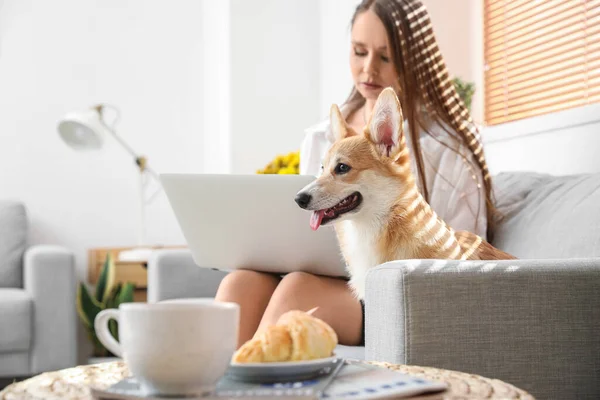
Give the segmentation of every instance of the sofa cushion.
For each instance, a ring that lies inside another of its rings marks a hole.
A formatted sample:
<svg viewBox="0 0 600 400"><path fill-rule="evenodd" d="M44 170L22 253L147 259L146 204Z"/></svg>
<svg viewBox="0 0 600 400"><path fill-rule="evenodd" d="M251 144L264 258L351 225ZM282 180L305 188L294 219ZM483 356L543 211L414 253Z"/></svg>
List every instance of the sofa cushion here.
<svg viewBox="0 0 600 400"><path fill-rule="evenodd" d="M0 325L0 353L26 351L30 349L32 333L33 303L31 297L22 289L6 288L0 289L0 314L2 317Z"/></svg>
<svg viewBox="0 0 600 400"><path fill-rule="evenodd" d="M21 288L23 284L23 269L22 265L23 261L23 255L25 251L27 243L27 220L26 211L24 205L20 203L11 201L0 201L0 287L6 287Z"/></svg>
<svg viewBox="0 0 600 400"><path fill-rule="evenodd" d="M503 219L496 228L493 244L497 247L514 255L519 258L579 258L600 256L600 174L589 174L558 176L529 172L505 172L496 176L493 181L498 210L503 214Z"/></svg>

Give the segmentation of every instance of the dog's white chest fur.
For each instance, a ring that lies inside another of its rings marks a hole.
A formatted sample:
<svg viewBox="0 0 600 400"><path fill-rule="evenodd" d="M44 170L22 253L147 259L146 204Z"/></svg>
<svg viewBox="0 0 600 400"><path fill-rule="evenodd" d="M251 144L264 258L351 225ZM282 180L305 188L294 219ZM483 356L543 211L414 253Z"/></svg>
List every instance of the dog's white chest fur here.
<svg viewBox="0 0 600 400"><path fill-rule="evenodd" d="M343 231L343 237L340 244L351 276L349 284L355 295L360 299L364 299L365 295L366 274L369 269L374 267L381 263L377 248L380 230L379 224L369 223L363 223L355 221L347 220L340 223L340 227Z"/></svg>

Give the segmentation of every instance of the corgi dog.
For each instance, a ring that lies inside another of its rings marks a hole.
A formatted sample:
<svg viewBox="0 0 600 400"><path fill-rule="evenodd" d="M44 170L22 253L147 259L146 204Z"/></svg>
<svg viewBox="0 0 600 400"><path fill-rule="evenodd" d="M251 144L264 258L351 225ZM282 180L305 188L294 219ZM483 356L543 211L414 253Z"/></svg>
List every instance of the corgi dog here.
<svg viewBox="0 0 600 400"><path fill-rule="evenodd" d="M398 98L392 88L385 88L379 96L370 119L362 134L358 134L347 125L336 105L332 105L330 113L331 127L335 140L323 160L322 172L320 176L297 193L295 200L300 208L312 211L309 224L314 231L324 225L333 224L341 251L350 275L349 285L357 298L364 299L366 274L369 269L385 262L402 259L498 260L516 258L497 249L477 235L464 231L455 231L438 216L420 193L411 170L409 150L404 137L402 112Z"/></svg>

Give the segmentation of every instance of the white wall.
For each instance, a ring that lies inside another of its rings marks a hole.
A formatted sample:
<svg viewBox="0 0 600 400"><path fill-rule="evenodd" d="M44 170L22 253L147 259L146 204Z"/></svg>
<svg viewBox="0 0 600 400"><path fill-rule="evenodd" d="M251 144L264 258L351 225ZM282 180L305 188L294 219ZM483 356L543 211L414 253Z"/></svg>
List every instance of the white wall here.
<svg viewBox="0 0 600 400"><path fill-rule="evenodd" d="M203 53L203 84L201 89L203 93L203 111L202 116L204 120L203 129L203 173L230 173L232 168L231 149L231 124L230 120L231 108L231 54L230 50L231 42L231 9L229 0L209 1L204 0L202 18L200 22L203 30L203 38L211 38L202 41Z"/></svg>
<svg viewBox="0 0 600 400"><path fill-rule="evenodd" d="M232 173L254 173L273 159L275 155L298 150L304 134L304 129L318 122L321 112L319 108L319 13L318 0L231 0L231 141Z"/></svg>
<svg viewBox="0 0 600 400"><path fill-rule="evenodd" d="M202 49L202 3L194 0L170 2L167 10L164 2L137 0L92 0L31 1L5 0L0 9L0 163L0 198L19 199L27 205L31 224L30 242L63 245L75 252L78 278L87 279L87 250L91 247L136 245L138 220L137 171L132 160L114 141L108 141L103 151L85 154L73 151L60 140L56 130L57 121L66 112L104 102L118 106L122 115L116 129L134 149L149 156L150 165L157 170L170 169L186 172L201 171L203 103L201 82L203 68ZM148 211L148 241L154 244L184 244L183 238L165 197L161 195Z"/></svg>
<svg viewBox="0 0 600 400"><path fill-rule="evenodd" d="M136 244L137 208L137 171L128 155L113 141L109 141L104 151L86 154L73 151L60 140L56 130L57 121L67 111L85 108L98 102L106 102L119 107L122 114L116 129L134 149L149 156L150 165L159 171L165 168L187 171L201 170L201 158L197 156L202 148L201 126L203 105L200 79L203 65L201 56L202 30L199 21L203 4L194 0L171 2L167 13L163 3L138 0L87 1L67 0L56 2L6 0L0 12L0 135L0 185L3 197L18 198L26 203L32 222L32 242L62 244L76 251L79 276L85 277L86 249L99 246L124 246ZM181 244L183 239L163 195L149 210L148 236L151 243Z"/></svg>
<svg viewBox="0 0 600 400"><path fill-rule="evenodd" d="M116 131L136 150L149 157L151 167L159 172L219 172L254 173L277 154L299 149L305 128L320 120L320 14L318 0L233 0L205 1L89 0L32 1L4 0L0 5L0 198L21 199L27 206L31 222L30 244L59 244L75 251L78 279L87 280L87 252L89 248L136 245L138 216L137 170L129 156L111 139L102 152L77 153L60 141L55 125L63 114L102 102L118 106L122 115ZM163 193L148 209L147 234L149 244L181 245L186 243Z"/></svg>
<svg viewBox="0 0 600 400"><path fill-rule="evenodd" d="M485 128L483 134L485 151L491 173L494 174L505 171L518 171L522 170L559 175L600 172L600 162L598 158L598 154L600 147L600 104L592 104L587 106L576 108L555 113Z"/></svg>
<svg viewBox="0 0 600 400"><path fill-rule="evenodd" d="M436 38L442 54L446 62L450 74L475 83L476 89L472 101L472 108L471 113L474 120L479 123L483 121L483 67L484 63L483 50L483 0L423 0L429 12Z"/></svg>
<svg viewBox="0 0 600 400"><path fill-rule="evenodd" d="M349 65L350 39L350 21L356 7L361 2L357 0L319 0L320 16L320 70L321 74L320 85L321 94L319 110L321 118L328 118L331 103L340 104L344 102L352 89L353 83Z"/></svg>

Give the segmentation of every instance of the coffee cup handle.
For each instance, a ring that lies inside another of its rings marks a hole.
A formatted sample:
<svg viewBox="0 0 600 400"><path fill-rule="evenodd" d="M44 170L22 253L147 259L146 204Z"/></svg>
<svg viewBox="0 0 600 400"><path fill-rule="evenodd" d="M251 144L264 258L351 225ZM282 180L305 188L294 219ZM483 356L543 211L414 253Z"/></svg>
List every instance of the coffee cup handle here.
<svg viewBox="0 0 600 400"><path fill-rule="evenodd" d="M114 339L114 338L110 332L108 325L110 319L114 319L119 323L119 309L106 309L101 311L96 315L94 323L94 328L99 341L111 352L121 358L122 358L122 354L121 347L118 341Z"/></svg>

